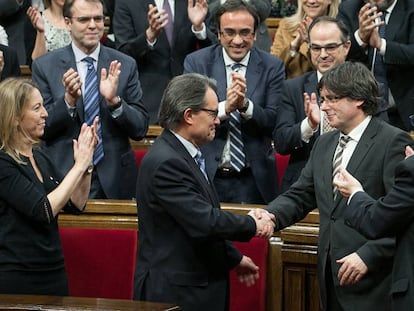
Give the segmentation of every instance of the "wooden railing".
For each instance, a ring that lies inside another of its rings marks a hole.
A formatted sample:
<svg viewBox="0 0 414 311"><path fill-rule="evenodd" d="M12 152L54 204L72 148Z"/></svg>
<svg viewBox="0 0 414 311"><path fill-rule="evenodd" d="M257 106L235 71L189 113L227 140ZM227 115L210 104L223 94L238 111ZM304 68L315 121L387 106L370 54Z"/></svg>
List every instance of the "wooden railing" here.
<svg viewBox="0 0 414 311"><path fill-rule="evenodd" d="M301 310L314 311L319 310L319 299L316 269L317 255L317 241L319 229L319 214L317 210L312 212L300 222L276 233L270 240L267 270L267 294L266 299L267 311ZM89 200L83 214L77 216L63 213L59 215L59 225L63 227L139 229L139 222L137 215L136 201L108 200ZM259 205L221 204L223 210L239 214L247 214L252 208L265 207Z"/></svg>

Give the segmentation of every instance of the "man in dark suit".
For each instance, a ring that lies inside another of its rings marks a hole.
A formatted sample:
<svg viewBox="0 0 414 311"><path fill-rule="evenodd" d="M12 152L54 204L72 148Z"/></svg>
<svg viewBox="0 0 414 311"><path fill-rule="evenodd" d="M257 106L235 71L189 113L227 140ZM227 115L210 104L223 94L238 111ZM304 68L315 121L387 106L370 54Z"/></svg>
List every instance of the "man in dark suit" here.
<svg viewBox="0 0 414 311"><path fill-rule="evenodd" d="M395 178L395 184L388 194L384 197L377 201L364 191L362 185L351 175L344 168L335 176L334 182L343 195L351 198L345 212L345 223L351 226L360 232L368 238L376 238L393 235L397 235L397 248L394 260L392 275L392 286L390 291L393 311L407 310L411 310L414 304L414 254L413 250L414 236L414 224L413 220L414 212L414 195L413 191L414 187L414 157L412 157L414 152L410 147L406 147L406 154L409 158L403 161L396 167ZM346 274L344 278L353 277Z"/></svg>
<svg viewBox="0 0 414 311"><path fill-rule="evenodd" d="M389 238L370 240L344 224L343 214L346 207L346 201L333 187L332 180L337 167L341 164L361 180L367 192L376 199L388 192L392 188L394 170L397 164L404 156L404 147L412 141L408 134L372 116L378 109L378 88L374 77L365 66L359 63L346 62L332 68L323 75L320 82L321 109L327 113L330 124L337 129L320 136L315 142L310 157L297 182L292 185L290 189L269 204L267 210L276 216L276 230L280 230L302 219L315 208L319 208L320 222L318 248L318 275L322 310L332 311L341 310L363 311L368 310L390 310L390 300L388 294L391 287L390 273L395 247L395 239ZM337 277L346 270L355 277L347 281ZM308 107L319 114L319 108L315 98Z"/></svg>
<svg viewBox="0 0 414 311"><path fill-rule="evenodd" d="M349 33L345 25L340 21L334 18L326 16L322 16L314 20L309 27L309 35L310 57L313 65L316 71L306 73L298 77L284 81L282 93L282 98L277 108L276 124L274 132L274 140L275 148L277 152L284 155L289 154L290 156L288 165L284 174L280 188L281 193L285 192L298 178L309 157L313 145L317 137L324 132L326 120L323 114L317 115L315 120L309 110L305 111L305 103L309 102L310 97L314 96L318 97L318 82L324 73L335 65L345 62L346 57L350 47Z"/></svg>
<svg viewBox="0 0 414 311"><path fill-rule="evenodd" d="M414 128L409 119L414 113L414 89L411 82L414 78L414 2L410 0L348 0L342 2L339 8L338 18L343 20L351 33L351 49L347 59L360 61L366 64L370 69L375 70L375 55L379 53L385 72L378 79L385 79L386 93L388 100L388 106L382 108L383 110L388 108L388 115L390 123L408 131ZM384 38L380 37L378 29L385 22L385 33ZM380 23L381 16L385 16L385 21Z"/></svg>
<svg viewBox="0 0 414 311"><path fill-rule="evenodd" d="M5 78L12 77L16 77L21 75L20 66L18 60L17 54L14 49L11 48L7 46L0 44L0 81L4 80Z"/></svg>
<svg viewBox="0 0 414 311"><path fill-rule="evenodd" d="M199 48L210 45L217 37L205 26L204 21L208 13L207 0L196 0L193 6L192 1L182 0L116 0L115 7L113 25L117 49L135 58L139 69L143 92L143 101L146 106L150 116L150 124L156 124L161 96L168 82L175 76L183 73L183 64L185 56ZM165 29L167 22L173 22L170 42L167 36ZM163 7L168 2L172 17L168 15Z"/></svg>
<svg viewBox="0 0 414 311"><path fill-rule="evenodd" d="M228 240L246 241L261 232L261 236L269 238L273 232L274 223L266 212L261 220L248 215L238 215L220 210L220 203L210 178L206 173L200 147L214 139L216 126L221 122L217 119L218 104L214 81L198 74L186 74L176 77L168 84L161 101L159 120L164 130L142 161L137 183L137 198L138 216L140 220L138 253L135 274L134 299L174 303L179 305L183 311L197 311L228 310L228 271L235 267L240 279L248 285L253 284L258 276L258 269L251 259L240 254Z"/></svg>
<svg viewBox="0 0 414 311"><path fill-rule="evenodd" d="M148 128L148 115L141 101L142 93L139 82L137 68L134 60L124 54L101 45L99 41L104 31L103 8L101 0L70 0L65 2L63 12L73 40L71 45L48 53L34 61L32 67L33 80L38 84L43 97L45 106L49 113L44 136L46 150L64 174L73 164L73 157L67 152L72 144L72 139L78 135L82 123L87 121L92 101L96 105L91 113L99 116L100 126L99 133L101 146L96 146L99 153L95 152L95 167L93 172L90 198L129 199L135 196L135 188L137 169L135 158L129 139L139 140L143 138ZM89 73L97 78L94 83L87 87ZM92 97L87 95L95 87L96 91Z"/></svg>
<svg viewBox="0 0 414 311"><path fill-rule="evenodd" d="M221 202L248 203L262 204L270 201L278 195L277 172L275 167L274 150L271 143L276 114L276 107L280 97L280 92L284 76L284 65L281 60L265 52L253 47L256 35L259 19L255 9L251 4L240 0L228 0L219 8L217 25L219 30L219 39L221 43L193 53L187 56L184 63L184 72L195 72L203 74L215 79L218 83L219 111L219 116L221 123L217 130L215 139L209 144L202 148L205 155L207 171L214 177L214 182ZM241 142L235 149L242 150L241 168L236 166L232 163L232 147ZM236 137L232 127L235 118L238 118L238 129L239 137Z"/></svg>
<svg viewBox="0 0 414 311"><path fill-rule="evenodd" d="M271 11L271 0L251 0L250 2L255 6L260 19L260 23L257 30L256 37L255 46L263 51L270 52L270 48L272 44L271 36L270 35L266 24L266 20L269 16ZM209 10L211 19L210 28L217 34L217 28L215 24L215 19L214 17L218 9L226 0L209 0Z"/></svg>

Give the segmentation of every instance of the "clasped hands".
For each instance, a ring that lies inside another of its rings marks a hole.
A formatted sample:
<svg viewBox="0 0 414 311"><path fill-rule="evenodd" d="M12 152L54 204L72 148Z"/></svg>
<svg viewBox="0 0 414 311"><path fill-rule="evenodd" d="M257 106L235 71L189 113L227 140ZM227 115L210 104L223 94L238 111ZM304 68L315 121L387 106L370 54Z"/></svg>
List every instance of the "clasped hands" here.
<svg viewBox="0 0 414 311"><path fill-rule="evenodd" d="M245 103L247 88L247 83L245 77L236 72L232 72L232 82L231 86L227 88L226 97L225 110L227 115L234 111L245 107Z"/></svg>
<svg viewBox="0 0 414 311"><path fill-rule="evenodd" d="M258 237L268 239L273 235L275 226L275 216L267 211L263 209L257 208L251 210L248 214L250 216L255 220L256 226L256 235L254 236Z"/></svg>
<svg viewBox="0 0 414 311"><path fill-rule="evenodd" d="M101 75L100 79L99 90L101 94L105 99L109 107L118 103L117 92L118 90L119 78L121 71L121 62L115 60L110 63L109 69L103 68L101 70ZM64 74L62 78L62 83L66 91L64 96L67 103L72 107L76 107L77 100L82 94L82 83L79 74L73 68L69 68Z"/></svg>

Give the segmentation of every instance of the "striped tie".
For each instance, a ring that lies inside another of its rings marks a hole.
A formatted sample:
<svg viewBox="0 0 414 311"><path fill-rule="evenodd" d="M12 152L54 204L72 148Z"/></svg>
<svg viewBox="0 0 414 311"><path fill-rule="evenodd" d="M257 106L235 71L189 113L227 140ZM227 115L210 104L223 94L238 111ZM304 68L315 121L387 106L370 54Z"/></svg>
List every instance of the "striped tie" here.
<svg viewBox="0 0 414 311"><path fill-rule="evenodd" d="M230 114L229 122L230 140L230 164L235 170L239 172L243 169L245 165L245 161L244 144L242 139L241 126L241 117L239 111L235 111ZM238 71L243 65L238 63L234 63L231 67L232 71L238 72Z"/></svg>
<svg viewBox="0 0 414 311"><path fill-rule="evenodd" d="M202 155L200 150L198 150L198 151L194 158L196 161L200 169L207 181L208 181L207 172L206 174L205 165L205 160Z"/></svg>
<svg viewBox="0 0 414 311"><path fill-rule="evenodd" d="M344 135L340 137L339 145L337 149L334 157L333 166L333 170L332 179L338 173L340 165L341 165L343 152L347 144L351 139L352 138L346 135ZM334 200L335 202L338 193L337 188L334 184L333 189L333 194Z"/></svg>
<svg viewBox="0 0 414 311"><path fill-rule="evenodd" d="M84 104L84 109L85 121L88 125L92 125L94 120L97 115L98 117L100 113L99 102L99 95L97 78L97 74L93 64L94 60L90 56L83 59L87 64L87 72L85 80L85 92L83 100ZM102 139L101 126L101 122L99 122L98 125L97 133L99 140L94 153L93 160L94 165L98 164L99 161L103 158L104 154Z"/></svg>

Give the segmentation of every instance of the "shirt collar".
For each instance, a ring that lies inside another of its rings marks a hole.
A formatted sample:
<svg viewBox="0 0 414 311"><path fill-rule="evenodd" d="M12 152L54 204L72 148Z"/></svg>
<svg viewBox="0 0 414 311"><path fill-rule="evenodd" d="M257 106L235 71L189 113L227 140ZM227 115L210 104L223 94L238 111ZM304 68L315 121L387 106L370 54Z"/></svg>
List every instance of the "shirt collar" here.
<svg viewBox="0 0 414 311"><path fill-rule="evenodd" d="M193 159L197 155L198 149L198 148L194 146L191 142L182 137L182 136L171 130L170 130L184 146L185 148L191 156Z"/></svg>
<svg viewBox="0 0 414 311"><path fill-rule="evenodd" d="M98 61L99 57L100 49L100 42L98 45L96 49L89 55L86 54L82 51L72 42L72 49L74 53L75 56L75 60L77 64L81 62L84 58L88 56L92 57L95 61Z"/></svg>
<svg viewBox="0 0 414 311"><path fill-rule="evenodd" d="M348 135L354 141L358 143L360 139L367 127L372 118L372 116L367 116L359 125L352 130L351 131ZM341 133L340 137L341 136L345 135L341 132Z"/></svg>
<svg viewBox="0 0 414 311"><path fill-rule="evenodd" d="M250 50L246 55L240 62L236 62L232 59L230 57L227 53L223 47L223 56L224 62L226 67L229 67L235 63L239 63L243 65L247 68L248 62L249 62L250 54Z"/></svg>

